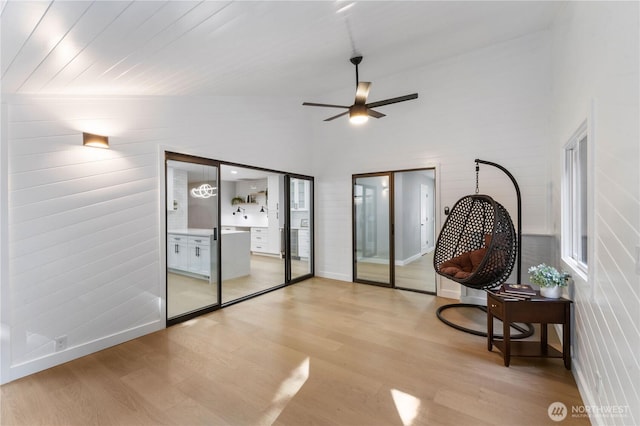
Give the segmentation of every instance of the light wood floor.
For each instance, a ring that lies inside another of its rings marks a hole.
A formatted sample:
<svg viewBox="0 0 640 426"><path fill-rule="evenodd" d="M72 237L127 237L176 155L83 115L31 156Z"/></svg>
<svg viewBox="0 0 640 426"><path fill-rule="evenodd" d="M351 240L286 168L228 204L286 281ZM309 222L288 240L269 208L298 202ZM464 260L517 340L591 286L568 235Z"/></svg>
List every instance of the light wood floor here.
<svg viewBox="0 0 640 426"><path fill-rule="evenodd" d="M276 257L257 255L251 255L250 262L250 274L239 278L223 280L222 287L222 304L284 283L284 260ZM170 318L208 306L217 304L218 298L218 290L217 285L211 285L208 280L195 278L175 273L168 273L167 277L168 301L167 308L168 317ZM309 261L293 259L291 265L293 278L308 274L310 270Z"/></svg>
<svg viewBox="0 0 640 426"><path fill-rule="evenodd" d="M395 264L395 286L399 287L436 293L436 276L433 264L433 250L410 263L402 266ZM366 259L357 261L357 274L359 279L388 283L389 281L389 264L369 262Z"/></svg>
<svg viewBox="0 0 640 426"><path fill-rule="evenodd" d="M574 379L558 359L513 358L510 368L504 367L499 353L486 351L486 339L456 331L435 319L436 307L451 300L413 292L314 278L56 367L2 386L1 425L306 425L535 425L554 424L547 415L548 404L559 400L569 407L582 404ZM568 417L562 424L589 424L587 419Z"/></svg>

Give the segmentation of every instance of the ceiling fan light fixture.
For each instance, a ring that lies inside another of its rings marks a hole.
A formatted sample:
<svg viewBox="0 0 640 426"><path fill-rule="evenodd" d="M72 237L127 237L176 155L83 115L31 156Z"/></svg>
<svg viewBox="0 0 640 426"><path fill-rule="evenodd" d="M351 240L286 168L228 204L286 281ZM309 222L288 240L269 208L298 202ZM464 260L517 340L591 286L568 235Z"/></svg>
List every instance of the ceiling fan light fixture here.
<svg viewBox="0 0 640 426"><path fill-rule="evenodd" d="M340 117L348 115L351 123L358 125L368 122L369 115L377 119L387 116L373 109L378 107L406 101L419 98L417 93L396 97L374 102L367 102L371 82L359 82L358 67L362 60L362 56L354 56L349 61L355 66L356 76L356 93L354 103L352 106L307 102L303 102L303 106L339 108L347 110L338 114L325 119L325 122L331 121Z"/></svg>
<svg viewBox="0 0 640 426"><path fill-rule="evenodd" d="M368 121L369 117L366 106L364 105L355 105L350 108L349 115L349 119L352 124L362 124Z"/></svg>

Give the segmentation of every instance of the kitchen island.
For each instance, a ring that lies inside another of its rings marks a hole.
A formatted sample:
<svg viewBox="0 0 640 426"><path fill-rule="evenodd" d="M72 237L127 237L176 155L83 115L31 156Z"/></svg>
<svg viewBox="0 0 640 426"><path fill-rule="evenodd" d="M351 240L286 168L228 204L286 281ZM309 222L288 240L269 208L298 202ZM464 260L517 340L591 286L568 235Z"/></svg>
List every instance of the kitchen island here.
<svg viewBox="0 0 640 426"><path fill-rule="evenodd" d="M188 228L186 229L172 229L167 232L167 267L171 272L180 273L212 281L211 276L217 269L217 242L213 240L213 229ZM222 230L220 234L222 239L221 243L222 249L222 279L225 280L250 275L250 250L251 242L250 231Z"/></svg>

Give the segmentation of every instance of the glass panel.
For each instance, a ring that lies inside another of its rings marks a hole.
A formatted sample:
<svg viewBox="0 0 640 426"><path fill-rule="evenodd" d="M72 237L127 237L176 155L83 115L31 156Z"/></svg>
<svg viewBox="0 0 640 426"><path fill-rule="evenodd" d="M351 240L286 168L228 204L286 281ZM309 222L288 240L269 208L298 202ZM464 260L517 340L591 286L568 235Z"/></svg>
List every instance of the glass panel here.
<svg viewBox="0 0 640 426"><path fill-rule="evenodd" d="M587 246L588 235L587 228L588 224L587 219L587 137L586 135L578 142L578 164L577 166L579 175L577 184L579 192L579 208L577 220L579 224L578 236L579 240L578 245L578 250L579 256L577 259L585 265L587 264L587 255L588 251Z"/></svg>
<svg viewBox="0 0 640 426"><path fill-rule="evenodd" d="M433 169L420 170L394 173L394 213L395 233L394 237L395 245L395 287L406 288L432 293L436 293L436 276L433 264L433 253L435 246L435 173Z"/></svg>
<svg viewBox="0 0 640 426"><path fill-rule="evenodd" d="M218 304L217 260L218 244L218 168L214 166L171 160L166 161L167 214L167 315L169 319Z"/></svg>
<svg viewBox="0 0 640 426"><path fill-rule="evenodd" d="M284 175L249 168L221 165L221 201L222 299L223 303L231 301L283 284L285 280L285 269L283 253L282 235L284 226L284 214L279 207L284 205Z"/></svg>
<svg viewBox="0 0 640 426"><path fill-rule="evenodd" d="M391 280L389 210L390 203L389 196L389 175L382 175L378 176L358 177L354 179L354 209L355 221L354 230L355 256L354 279L391 285Z"/></svg>
<svg viewBox="0 0 640 426"><path fill-rule="evenodd" d="M311 266L312 238L313 227L311 214L312 208L311 200L313 200L311 180L290 177L290 211L291 233L290 237L291 255L291 279L310 274L312 270Z"/></svg>

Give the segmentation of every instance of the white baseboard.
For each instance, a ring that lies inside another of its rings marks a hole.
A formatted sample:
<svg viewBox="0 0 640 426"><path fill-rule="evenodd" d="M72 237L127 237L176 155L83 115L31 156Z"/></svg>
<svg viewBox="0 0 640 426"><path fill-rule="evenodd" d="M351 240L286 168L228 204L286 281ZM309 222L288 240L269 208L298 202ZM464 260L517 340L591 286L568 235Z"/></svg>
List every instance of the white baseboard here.
<svg viewBox="0 0 640 426"><path fill-rule="evenodd" d="M131 329L85 343L74 347L70 347L63 351L57 352L32 360L19 364L13 365L9 368L8 377L2 377L4 384L9 382L67 362L99 351L165 328L167 324L162 320L157 320Z"/></svg>
<svg viewBox="0 0 640 426"><path fill-rule="evenodd" d="M461 296L460 298L460 302L463 303L474 304L479 305L486 306L486 296L468 295L466 296Z"/></svg>
<svg viewBox="0 0 640 426"><path fill-rule="evenodd" d="M413 262L421 258L423 254L419 253L416 254L406 259L402 260L396 260L395 263L396 266L404 266Z"/></svg>
<svg viewBox="0 0 640 426"><path fill-rule="evenodd" d="M437 296L440 297L459 300L460 298L460 292L456 290L448 289L443 289L442 287L437 291Z"/></svg>
<svg viewBox="0 0 640 426"><path fill-rule="evenodd" d="M341 281L352 282L352 278L351 275L345 274L341 274L323 271L315 271L315 276Z"/></svg>
<svg viewBox="0 0 640 426"><path fill-rule="evenodd" d="M588 384L582 367L573 356L571 361L572 365L572 372L578 388L580 395L582 398L584 406L595 406L599 405L595 399ZM590 416L589 419L594 426L606 426L605 419L603 416L599 416ZM571 407L568 407L569 412L571 412Z"/></svg>

